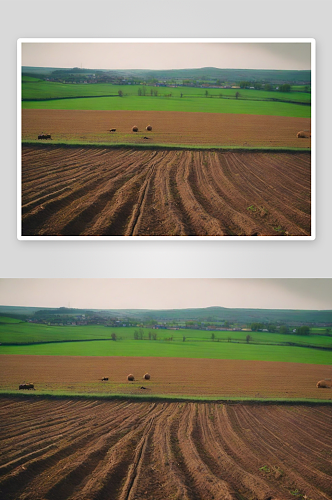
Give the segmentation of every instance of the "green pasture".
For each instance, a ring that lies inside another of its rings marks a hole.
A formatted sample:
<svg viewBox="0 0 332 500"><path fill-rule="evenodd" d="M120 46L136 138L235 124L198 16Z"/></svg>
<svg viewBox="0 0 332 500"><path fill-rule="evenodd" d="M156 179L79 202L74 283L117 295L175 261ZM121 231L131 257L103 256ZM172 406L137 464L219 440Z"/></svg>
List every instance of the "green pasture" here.
<svg viewBox="0 0 332 500"><path fill-rule="evenodd" d="M197 358L281 361L321 364L332 364L332 351L325 351L309 347L332 347L332 337L316 334L301 336L292 334L286 335L277 333L261 332L187 330L155 330L147 328L129 327L106 327L102 325L76 326L56 326L27 323L2 323L0 329L0 354L51 355L94 356L151 356ZM134 340L134 332L143 333L143 340ZM117 341L110 340L112 333L116 334ZM281 345L276 345L290 342L297 346ZM251 341L247 344L246 337L249 333ZM153 334L157 334L157 340L152 339Z"/></svg>
<svg viewBox="0 0 332 500"><path fill-rule="evenodd" d="M327 330L328 330L331 336L331 343L332 341L332 328L322 327L312 327L314 328L310 328L310 332L317 335L326 335Z"/></svg>
<svg viewBox="0 0 332 500"><path fill-rule="evenodd" d="M54 341L77 340L109 339L111 338L111 334L114 330L101 325L85 326L50 326L41 324L23 323L18 324L0 324L0 343L33 343Z"/></svg>
<svg viewBox="0 0 332 500"><path fill-rule="evenodd" d="M310 106L304 106L290 103L261 101L219 99L193 98L188 97L184 98L175 97L169 98L162 97L156 98L147 96L143 97L134 96L122 97L115 96L113 97L87 98L43 101L27 101L22 103L23 109L48 109L71 110L102 110L117 111L121 110L140 111L164 111L220 113L281 116L310 118L311 114Z"/></svg>
<svg viewBox="0 0 332 500"><path fill-rule="evenodd" d="M22 75L22 84L25 83L29 83L33 84L39 82L43 82L43 80L38 79L40 78L33 77L26 75ZM23 89L23 84L22 87Z"/></svg>
<svg viewBox="0 0 332 500"><path fill-rule="evenodd" d="M28 345L24 346L0 346L0 354L39 355L58 356L62 355L71 356L125 356L148 357L168 357L191 358L220 359L245 360L256 360L318 364L332 364L332 352L300 347L279 346L271 345L242 344L223 342L199 341L192 340L184 342L178 340L168 341L129 340L123 341L112 341L68 342L64 343Z"/></svg>
<svg viewBox="0 0 332 500"><path fill-rule="evenodd" d="M13 318L12 317L0 316L0 324L13 324L22 323L22 320Z"/></svg>
<svg viewBox="0 0 332 500"><path fill-rule="evenodd" d="M310 94L299 92L284 93L245 89L209 89L206 97L206 89L187 87L151 87L145 86L146 95L138 96L138 89L143 87L127 85L117 86L106 84L63 84L54 82L36 81L22 81L22 99L33 99L29 101L23 101L21 106L25 109L95 110L181 111L188 112L226 113L302 117L311 118L311 105L294 104L290 102L276 102L267 99L279 99L285 101L293 101L301 103L310 104ZM119 89L123 92L123 98L118 95ZM157 96L151 95L154 91L159 91ZM240 92L240 97L236 100L236 92ZM39 99L49 99L44 101Z"/></svg>
<svg viewBox="0 0 332 500"><path fill-rule="evenodd" d="M222 331L213 331L186 329L182 330L165 330L161 329L155 330L151 328L125 327L106 327L102 325L92 325L80 326L64 325L64 326L37 324L24 322L18 323L16 319L10 324L0 324L0 343L34 343L53 342L105 339L110 339L112 333L115 333L118 339L117 343L125 343L128 341L134 341L135 345L141 343L141 340L134 340L134 331L142 331L144 339L148 341L149 332L157 334L157 341L152 340L148 342L156 343L165 341L169 343L179 342L186 345L189 341L205 342L209 342L213 345L220 343L229 343L229 339L233 342L245 342L248 334L252 337L251 343L270 344L285 343L289 342L301 345L308 345L320 347L332 347L332 337L321 335L313 335L303 336L291 334L284 334L264 332ZM216 337L212 343L212 333ZM182 341L185 336L185 342ZM166 340L172 338L174 340Z"/></svg>
<svg viewBox="0 0 332 500"><path fill-rule="evenodd" d="M48 82L25 76L22 85L22 99L49 99L69 97L96 96L101 96L118 95L118 91L122 91L124 97L128 97L132 96L144 98L150 96L151 93L158 92L158 96L152 96L156 99L172 94L172 97L180 97L185 98L189 97L211 99L236 99L236 92L240 93L239 99L259 100L262 99L277 99L285 101L294 101L309 104L311 101L311 94L299 91L299 87L297 87L297 91L285 92L248 89L211 89L188 87L161 87L132 85L92 84L66 84L55 82ZM145 96L138 96L139 89L145 92Z"/></svg>

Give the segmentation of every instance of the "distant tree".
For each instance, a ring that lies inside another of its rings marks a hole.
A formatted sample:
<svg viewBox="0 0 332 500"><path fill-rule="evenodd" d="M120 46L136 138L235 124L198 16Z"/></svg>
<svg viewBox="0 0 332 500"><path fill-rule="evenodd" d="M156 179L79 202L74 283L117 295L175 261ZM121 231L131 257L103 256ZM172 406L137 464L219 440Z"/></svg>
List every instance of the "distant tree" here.
<svg viewBox="0 0 332 500"><path fill-rule="evenodd" d="M117 337L115 333L112 333L111 336L111 340L116 341L117 339Z"/></svg>
<svg viewBox="0 0 332 500"><path fill-rule="evenodd" d="M154 91L154 96L158 96L158 91L156 88Z"/></svg>
<svg viewBox="0 0 332 500"><path fill-rule="evenodd" d="M122 90L118 90L118 93L119 97L123 97L123 93Z"/></svg>
<svg viewBox="0 0 332 500"><path fill-rule="evenodd" d="M251 331L258 331L263 329L264 325L261 323L252 323L250 326Z"/></svg>
<svg viewBox="0 0 332 500"><path fill-rule="evenodd" d="M329 335L331 331L331 327L330 329L329 327L325 329L325 333L328 335Z"/></svg>
<svg viewBox="0 0 332 500"><path fill-rule="evenodd" d="M152 334L152 340L157 340L157 334L158 333L154 332Z"/></svg>
<svg viewBox="0 0 332 500"><path fill-rule="evenodd" d="M141 328L140 327L138 334L138 336L139 340L143 340L144 336L144 330Z"/></svg>
<svg viewBox="0 0 332 500"><path fill-rule="evenodd" d="M231 342L232 340L233 339L229 336L227 340L229 341L227 342Z"/></svg>
<svg viewBox="0 0 332 500"><path fill-rule="evenodd" d="M205 92L205 96L208 97L209 93L207 89Z"/></svg>
<svg viewBox="0 0 332 500"><path fill-rule="evenodd" d="M183 93L181 91L180 97L182 98L183 97Z"/></svg>
<svg viewBox="0 0 332 500"><path fill-rule="evenodd" d="M219 98L222 98L223 96L223 94L221 93L219 93Z"/></svg>
<svg viewBox="0 0 332 500"><path fill-rule="evenodd" d="M187 337L183 336L183 342L185 342L186 338Z"/></svg>
<svg viewBox="0 0 332 500"><path fill-rule="evenodd" d="M140 86L138 89L138 96L141 96L142 95L142 91Z"/></svg>
<svg viewBox="0 0 332 500"><path fill-rule="evenodd" d="M270 83L266 83L264 86L264 90L267 91L272 91L273 89L271 84Z"/></svg>
<svg viewBox="0 0 332 500"><path fill-rule="evenodd" d="M252 338L251 335L248 334L246 337L246 341L248 344L251 340L252 342Z"/></svg>
<svg viewBox="0 0 332 500"><path fill-rule="evenodd" d="M289 332L289 327L286 325L282 325L281 327L280 325L279 333L284 334L288 334Z"/></svg>
<svg viewBox="0 0 332 500"><path fill-rule="evenodd" d="M211 335L211 340L214 341L215 339L215 335L213 332Z"/></svg>
<svg viewBox="0 0 332 500"><path fill-rule="evenodd" d="M138 340L139 336L139 334L138 330L135 330L134 333L134 339L137 340Z"/></svg>
<svg viewBox="0 0 332 500"><path fill-rule="evenodd" d="M310 331L309 327L304 325L296 329L296 334L301 335L309 335Z"/></svg>
<svg viewBox="0 0 332 500"><path fill-rule="evenodd" d="M191 328L195 325L194 321L187 321L186 320L185 325L187 328Z"/></svg>
<svg viewBox="0 0 332 500"><path fill-rule="evenodd" d="M276 332L276 325L274 324L269 324L267 327L268 331L273 333Z"/></svg>
<svg viewBox="0 0 332 500"><path fill-rule="evenodd" d="M280 91L283 92L289 92L291 91L291 87L290 84L282 84L279 88Z"/></svg>
<svg viewBox="0 0 332 500"><path fill-rule="evenodd" d="M148 337L150 341L152 337L152 332L150 331L149 330Z"/></svg>
<svg viewBox="0 0 332 500"><path fill-rule="evenodd" d="M240 92L237 91L235 95L235 96L237 100L240 96Z"/></svg>

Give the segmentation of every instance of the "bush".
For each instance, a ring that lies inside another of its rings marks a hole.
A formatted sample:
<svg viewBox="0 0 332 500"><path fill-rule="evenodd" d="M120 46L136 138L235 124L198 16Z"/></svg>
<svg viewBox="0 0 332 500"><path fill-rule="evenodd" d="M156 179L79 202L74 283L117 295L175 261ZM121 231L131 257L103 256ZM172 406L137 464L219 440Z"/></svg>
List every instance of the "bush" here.
<svg viewBox="0 0 332 500"><path fill-rule="evenodd" d="M310 330L308 326L302 326L296 329L296 334L301 335L309 335L310 331Z"/></svg>

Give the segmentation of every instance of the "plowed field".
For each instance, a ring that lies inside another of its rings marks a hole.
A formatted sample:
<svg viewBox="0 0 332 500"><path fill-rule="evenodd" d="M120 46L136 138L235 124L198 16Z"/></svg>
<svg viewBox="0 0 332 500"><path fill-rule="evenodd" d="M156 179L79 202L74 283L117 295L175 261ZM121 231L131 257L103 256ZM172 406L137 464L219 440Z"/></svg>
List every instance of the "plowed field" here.
<svg viewBox="0 0 332 500"><path fill-rule="evenodd" d="M331 366L325 365L260 361L148 357L133 357L111 356L98 357L92 356L47 356L3 355L1 358L0 389L17 390L20 383L31 382L35 384L36 390L52 392L57 391L81 393L97 393L135 395L140 394L148 395L195 396L212 396L224 399L230 397L302 399L317 399L328 400L332 398L331 388L319 389L316 386L317 381L331 377ZM143 381L143 376L147 371L152 376L150 381ZM135 382L127 382L127 376L131 372L135 377ZM110 381L102 382L101 377L108 377Z"/></svg>
<svg viewBox="0 0 332 500"><path fill-rule="evenodd" d="M302 139L297 138L297 132L311 129L311 119L279 116L245 115L210 113L158 111L94 111L46 110L24 109L22 113L22 139L36 140L39 134L44 133L51 134L53 140L64 141L127 143L144 143L198 145L232 146L301 147L310 148L311 144L310 138ZM131 128L135 125L139 128L139 133L133 133ZM149 123L152 127L152 131L148 133L145 129ZM116 129L116 133L109 133L112 128Z"/></svg>
<svg viewBox="0 0 332 500"><path fill-rule="evenodd" d="M157 403L104 402L96 400L50 400L33 398L24 401L9 397L0 399L0 416L1 420L0 495L5 500L40 500L164 500L168 499L187 500L284 500L299 498L314 500L331 499L332 461L332 409L326 406L306 407L295 406L233 405L182 403Z"/></svg>
<svg viewBox="0 0 332 500"><path fill-rule="evenodd" d="M24 146L22 156L22 235L27 236L247 236L309 236L311 231L311 153L272 153L117 149L77 147L69 148L53 146L48 147Z"/></svg>

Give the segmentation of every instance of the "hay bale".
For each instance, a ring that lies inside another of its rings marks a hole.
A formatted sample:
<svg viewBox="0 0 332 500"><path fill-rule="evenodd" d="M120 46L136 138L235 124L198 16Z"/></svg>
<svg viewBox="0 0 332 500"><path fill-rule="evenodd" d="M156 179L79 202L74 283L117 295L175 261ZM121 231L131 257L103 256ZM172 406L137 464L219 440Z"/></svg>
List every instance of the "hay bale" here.
<svg viewBox="0 0 332 500"><path fill-rule="evenodd" d="M127 377L127 380L130 381L134 381L135 379L133 374L129 374Z"/></svg>
<svg viewBox="0 0 332 500"><path fill-rule="evenodd" d="M297 138L307 138L311 137L311 133L307 131L299 131L297 134Z"/></svg>
<svg viewBox="0 0 332 500"><path fill-rule="evenodd" d="M316 385L317 388L328 388L329 386L325 380L320 380L322 381L318 381Z"/></svg>
<svg viewBox="0 0 332 500"><path fill-rule="evenodd" d="M23 389L23 390L27 389L27 390L31 389L35 389L33 383L24 383L19 385L19 390Z"/></svg>
<svg viewBox="0 0 332 500"><path fill-rule="evenodd" d="M132 129L133 132L138 132L138 127L137 126L133 126Z"/></svg>
<svg viewBox="0 0 332 500"><path fill-rule="evenodd" d="M147 131L152 131L152 126L150 125L149 124L146 128Z"/></svg>
<svg viewBox="0 0 332 500"><path fill-rule="evenodd" d="M145 373L143 377L144 380L150 380L150 378L151 378L149 373Z"/></svg>

